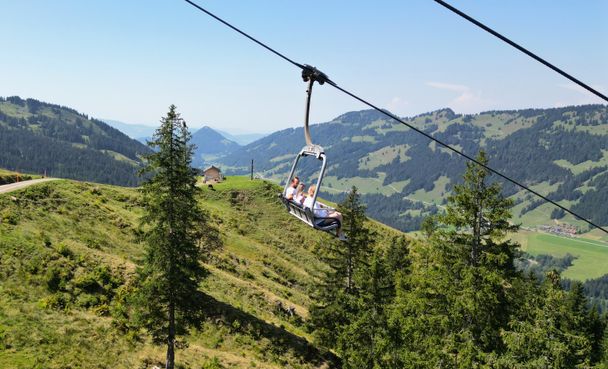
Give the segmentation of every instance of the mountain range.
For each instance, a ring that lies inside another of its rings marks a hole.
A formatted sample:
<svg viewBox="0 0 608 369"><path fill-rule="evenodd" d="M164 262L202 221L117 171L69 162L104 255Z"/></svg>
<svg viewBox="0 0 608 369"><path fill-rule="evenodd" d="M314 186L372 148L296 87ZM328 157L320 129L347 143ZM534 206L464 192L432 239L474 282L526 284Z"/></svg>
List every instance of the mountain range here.
<svg viewBox="0 0 608 369"><path fill-rule="evenodd" d="M102 119L102 121L126 134L126 135L143 143L145 143L145 139L150 138L153 134L156 128L150 125L136 124L127 123L115 120L107 119ZM267 134L256 133L234 134L218 129L206 126L201 127L209 129L209 128L222 135L226 139L233 141L240 145L246 145L266 136ZM196 132L197 128L192 131Z"/></svg>
<svg viewBox="0 0 608 369"><path fill-rule="evenodd" d="M112 120L103 121L90 117L71 108L41 101L14 96L0 99L0 167L12 170L102 183L132 186L138 185L141 180L138 174L144 155L151 151L144 143L154 134L155 127L143 125L134 125ZM191 142L197 146L193 162L195 166L202 167L219 157L227 155L241 146L237 143L226 138L215 130L205 126L195 131Z"/></svg>
<svg viewBox="0 0 608 369"><path fill-rule="evenodd" d="M604 105L587 105L557 108L492 111L470 115L459 115L448 108L404 119L421 130L471 156L475 156L481 148L486 151L492 167L600 224L608 225L608 212L597 204L608 202L608 107ZM385 115L373 110L345 113L329 122L313 125L311 131L313 142L323 146L328 158L328 166L323 183L323 196L337 201L354 184L363 192L369 216L402 230L417 230L424 216L438 212L454 185L458 183L467 161L403 125L388 120ZM296 154L304 144L303 128L281 130L241 148L218 160L227 173L246 173L253 158L258 176L278 181L284 181ZM525 226L536 227L556 220L577 225L581 233L590 229L584 223L540 200L510 183L504 183L504 192L515 200L514 218ZM312 183L320 167L314 160L300 167L298 174L307 183Z"/></svg>
<svg viewBox="0 0 608 369"><path fill-rule="evenodd" d="M226 138L235 142L241 145L246 145L267 136L267 134L257 133L234 134L229 133L223 130L214 129L219 133Z"/></svg>
<svg viewBox="0 0 608 369"><path fill-rule="evenodd" d="M608 225L608 215L599 204L608 203L608 108L604 105L586 105L557 108L492 111L469 115L459 115L448 108L404 119L410 124L471 156L475 156L481 148L487 152L492 167L601 225ZM346 113L326 123L311 126L313 141L323 146L328 157L328 165L321 192L326 199L338 201L353 184L359 188L368 207L368 214L379 221L405 231L417 230L425 216L440 212L453 186L459 182L466 164L464 159L404 126L388 120L384 114L370 110ZM66 107L17 97L0 99L0 167L39 174L122 185L137 185L141 156L150 151L147 147L100 121ZM302 128L282 130L242 146L208 126L194 132L192 142L198 147L194 160L195 166L218 165L225 174L248 174L253 159L256 175L280 183L284 181L296 154L304 144ZM559 222L573 224L582 233L590 230L587 224L559 210L510 183L503 183L504 192L516 202L513 210L514 220L532 228ZM313 160L303 162L297 173L307 185L314 182L320 165Z"/></svg>
<svg viewBox="0 0 608 369"><path fill-rule="evenodd" d="M250 133L248 134L231 134L222 130L212 128L208 126L204 126L193 130L192 142L196 147L193 164L198 167L202 167L208 164L212 164L215 159L229 154L238 149L241 145L246 145L259 139L264 137L265 134ZM125 123L120 121L104 119L104 122L120 131L144 144L150 139L154 133L156 128L146 125Z"/></svg>
<svg viewBox="0 0 608 369"><path fill-rule="evenodd" d="M150 139L154 133L157 128L149 125L124 123L120 121L107 119L103 119L102 121L111 126L119 130L131 138L139 141L144 144L146 143L146 140Z"/></svg>

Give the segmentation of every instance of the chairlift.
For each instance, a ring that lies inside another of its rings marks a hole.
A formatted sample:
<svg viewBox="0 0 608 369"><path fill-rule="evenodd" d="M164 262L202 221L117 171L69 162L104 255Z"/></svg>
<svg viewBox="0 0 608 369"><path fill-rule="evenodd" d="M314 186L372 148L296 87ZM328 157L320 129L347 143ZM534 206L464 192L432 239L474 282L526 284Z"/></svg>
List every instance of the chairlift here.
<svg viewBox="0 0 608 369"><path fill-rule="evenodd" d="M305 64L302 73L303 82L308 82L307 96L305 112L304 132L306 144L296 156L283 191L279 196L289 213L315 229L327 232L338 237L337 232L341 225L339 220L335 218L315 216L314 210L317 198L325 172L327 163L327 159L323 147L312 143L309 128L309 116L312 90L315 80L321 85L330 80L325 74L313 67ZM286 198L286 194L295 175L299 160L304 157L313 157L320 161L321 165L320 171L316 183L316 190L313 196L312 204L311 208L299 204ZM323 207L330 211L335 209L327 207Z"/></svg>

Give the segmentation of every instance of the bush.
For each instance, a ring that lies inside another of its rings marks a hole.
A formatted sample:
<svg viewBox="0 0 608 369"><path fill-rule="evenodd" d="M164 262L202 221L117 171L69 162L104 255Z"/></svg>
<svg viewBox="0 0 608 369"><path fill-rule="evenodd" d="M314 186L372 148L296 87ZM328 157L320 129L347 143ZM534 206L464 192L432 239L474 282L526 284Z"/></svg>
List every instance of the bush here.
<svg viewBox="0 0 608 369"><path fill-rule="evenodd" d="M66 284L70 279L70 273L63 268L56 266L51 266L47 271L45 276L45 280L48 290L52 292L57 292L65 288Z"/></svg>
<svg viewBox="0 0 608 369"><path fill-rule="evenodd" d="M92 294L84 293L79 295L76 299L76 304L78 307L87 308L93 307L99 304L99 298Z"/></svg>
<svg viewBox="0 0 608 369"><path fill-rule="evenodd" d="M57 248L57 252L61 255L67 258L72 258L74 254L73 253L71 249L66 245L64 243L60 243Z"/></svg>
<svg viewBox="0 0 608 369"><path fill-rule="evenodd" d="M41 300L41 306L44 308L61 309L65 309L69 306L70 300L70 295L63 293L55 293Z"/></svg>
<svg viewBox="0 0 608 369"><path fill-rule="evenodd" d="M213 357L205 362L202 366L202 369L222 369L223 367L217 357Z"/></svg>
<svg viewBox="0 0 608 369"><path fill-rule="evenodd" d="M17 214L13 211L9 209L4 209L0 215L0 219L2 223L4 223L12 225L17 225L19 219Z"/></svg>

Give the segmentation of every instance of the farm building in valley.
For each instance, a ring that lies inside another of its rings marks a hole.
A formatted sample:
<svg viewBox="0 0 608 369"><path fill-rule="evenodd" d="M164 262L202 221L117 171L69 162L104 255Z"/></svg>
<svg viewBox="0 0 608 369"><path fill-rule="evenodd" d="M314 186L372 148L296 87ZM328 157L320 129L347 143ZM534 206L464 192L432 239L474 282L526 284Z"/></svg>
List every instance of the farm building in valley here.
<svg viewBox="0 0 608 369"><path fill-rule="evenodd" d="M203 175L206 183L211 182L221 182L224 178L222 174L220 169L214 166L210 166L203 171Z"/></svg>

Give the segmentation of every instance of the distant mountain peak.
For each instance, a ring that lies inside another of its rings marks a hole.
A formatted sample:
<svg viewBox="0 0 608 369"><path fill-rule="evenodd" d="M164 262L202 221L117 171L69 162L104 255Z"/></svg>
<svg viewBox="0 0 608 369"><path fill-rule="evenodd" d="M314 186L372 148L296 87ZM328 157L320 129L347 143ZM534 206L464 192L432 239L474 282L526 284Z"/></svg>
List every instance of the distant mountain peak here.
<svg viewBox="0 0 608 369"><path fill-rule="evenodd" d="M227 155L241 147L239 144L225 137L220 133L208 126L204 126L194 132L192 136L191 143L196 146L194 156L193 165L200 167L206 165L213 164L213 160L217 157Z"/></svg>

